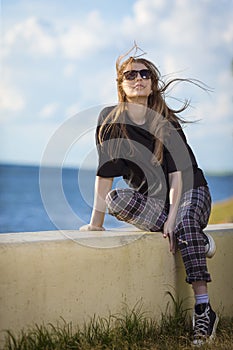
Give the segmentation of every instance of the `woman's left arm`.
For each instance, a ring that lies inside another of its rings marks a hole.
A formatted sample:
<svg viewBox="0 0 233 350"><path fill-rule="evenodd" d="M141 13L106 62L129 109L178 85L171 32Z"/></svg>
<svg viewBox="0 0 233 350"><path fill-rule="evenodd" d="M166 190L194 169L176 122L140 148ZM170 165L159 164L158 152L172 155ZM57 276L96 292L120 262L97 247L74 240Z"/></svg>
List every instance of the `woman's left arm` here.
<svg viewBox="0 0 233 350"><path fill-rule="evenodd" d="M170 173L169 176L169 210L168 217L164 225L163 233L163 237L165 238L169 237L170 249L170 250L174 255L175 251L175 244L174 237L173 237L176 219L177 214L180 202L182 191L182 175L181 171L175 171L177 172Z"/></svg>

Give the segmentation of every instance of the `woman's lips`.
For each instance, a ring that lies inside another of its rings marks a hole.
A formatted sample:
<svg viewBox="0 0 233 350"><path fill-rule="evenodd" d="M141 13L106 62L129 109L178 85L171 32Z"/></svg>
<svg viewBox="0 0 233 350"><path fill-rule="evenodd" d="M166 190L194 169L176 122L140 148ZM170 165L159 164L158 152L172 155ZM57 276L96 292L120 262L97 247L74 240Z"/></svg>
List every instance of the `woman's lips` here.
<svg viewBox="0 0 233 350"><path fill-rule="evenodd" d="M144 88L144 85L140 84L135 84L134 88L137 89L135 88L140 88L140 89Z"/></svg>

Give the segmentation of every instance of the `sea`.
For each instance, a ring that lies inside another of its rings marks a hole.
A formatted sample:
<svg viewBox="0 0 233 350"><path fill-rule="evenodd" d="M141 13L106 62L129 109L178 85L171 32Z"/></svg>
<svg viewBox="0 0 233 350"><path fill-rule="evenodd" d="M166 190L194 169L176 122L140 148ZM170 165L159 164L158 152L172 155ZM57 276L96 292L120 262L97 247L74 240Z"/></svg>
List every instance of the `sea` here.
<svg viewBox="0 0 233 350"><path fill-rule="evenodd" d="M42 169L38 166L0 164L0 233L33 232L37 231L64 230L77 230L80 226L89 222L92 210L94 189L95 171L86 169L66 168L61 169L55 168L46 168ZM228 174L214 175L206 174L213 202L214 203L233 197L233 174ZM111 216L106 213L105 226L108 229L122 227L123 223L121 223ZM114 180L114 186L122 185L120 178Z"/></svg>

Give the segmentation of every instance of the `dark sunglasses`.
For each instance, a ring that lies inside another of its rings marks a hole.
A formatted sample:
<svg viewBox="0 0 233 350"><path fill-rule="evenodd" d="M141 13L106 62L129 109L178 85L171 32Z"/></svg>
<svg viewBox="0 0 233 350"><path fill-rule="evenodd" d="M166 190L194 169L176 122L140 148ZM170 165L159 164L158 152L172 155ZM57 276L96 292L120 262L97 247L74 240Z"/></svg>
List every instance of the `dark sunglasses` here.
<svg viewBox="0 0 233 350"><path fill-rule="evenodd" d="M150 79L151 77L151 73L149 69L144 69L140 70L133 70L127 71L123 73L125 79L128 80L132 81L133 80L137 77L138 73L139 73L142 79Z"/></svg>

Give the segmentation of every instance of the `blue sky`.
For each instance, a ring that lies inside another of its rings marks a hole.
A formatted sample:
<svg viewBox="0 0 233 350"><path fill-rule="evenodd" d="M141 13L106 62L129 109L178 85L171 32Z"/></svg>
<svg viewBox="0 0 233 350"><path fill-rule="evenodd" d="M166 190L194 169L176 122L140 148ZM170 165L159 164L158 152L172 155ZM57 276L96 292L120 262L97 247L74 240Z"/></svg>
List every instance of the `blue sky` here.
<svg viewBox="0 0 233 350"><path fill-rule="evenodd" d="M132 0L128 1L90 0L48 0L1 0L1 39L0 124L0 162L39 164L45 153L59 130L63 132L54 152L54 158L64 159L64 164L90 167L95 166L94 128L99 111L103 105L117 102L115 75L115 62L117 57L132 47L134 40L147 53L145 57L153 61L165 76L199 79L212 88L213 92L207 93L193 86L178 86L169 94L180 99L191 98L191 108L182 115L187 119L199 121L186 127L185 132L201 167L206 171L233 171L233 134L232 109L233 73L232 69L233 51L233 0ZM78 118L71 137L67 133L69 121L75 114ZM168 97L168 103L172 106L177 105L177 101ZM65 138L66 148L61 145Z"/></svg>

